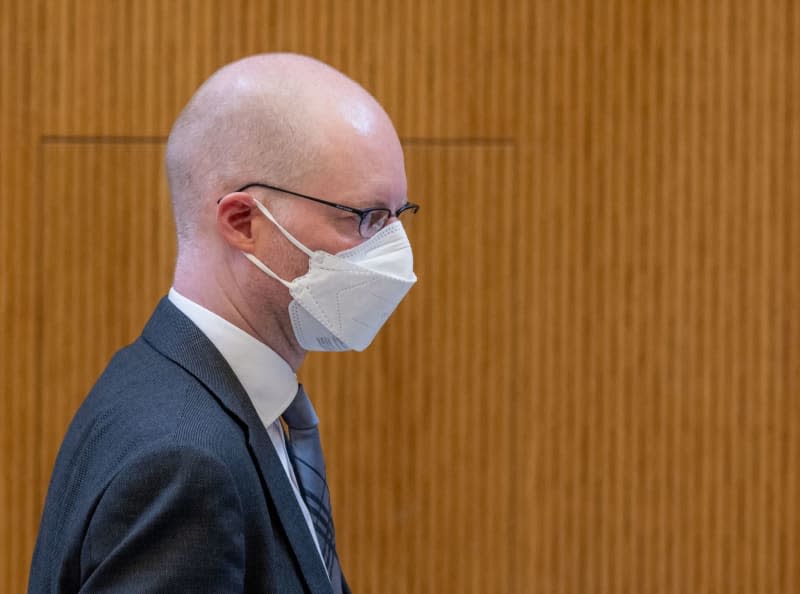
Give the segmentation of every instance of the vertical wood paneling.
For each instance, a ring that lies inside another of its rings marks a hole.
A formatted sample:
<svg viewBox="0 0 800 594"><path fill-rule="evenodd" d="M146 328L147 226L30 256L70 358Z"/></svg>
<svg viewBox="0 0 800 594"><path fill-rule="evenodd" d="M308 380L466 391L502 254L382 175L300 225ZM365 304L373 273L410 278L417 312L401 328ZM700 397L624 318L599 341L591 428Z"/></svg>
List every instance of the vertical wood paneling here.
<svg viewBox="0 0 800 594"><path fill-rule="evenodd" d="M795 592L800 588L800 430L800 263L800 213L795 205L800 179L800 9L790 0L772 2L492 1L291 0L222 2L218 0L37 2L0 2L0 259L2 263L0 380L5 396L0 421L0 590L21 592L54 453L73 411L110 355L137 333L156 300L168 287L174 249L161 161L162 143L177 112L199 83L219 65L250 52L284 50L314 54L361 81L385 105L405 142L411 197L424 205L411 230L420 281L372 348L363 354L312 355L301 372L322 419L343 565L356 592L716 593Z"/></svg>
<svg viewBox="0 0 800 594"><path fill-rule="evenodd" d="M2 2L0 6L0 70L2 78L0 85L0 276L0 315L2 322L0 337L0 484L0 591L19 592L24 586L28 559L34 544L38 520L38 503L33 495L38 485L35 463L35 446L37 434L37 409L33 398L37 384L35 295L40 238L35 233L36 225L41 216L39 205L41 187L33 185L32 171L35 163L35 145L31 127L36 114L32 100L32 82L29 74L36 55L29 33L36 26L33 8L26 3Z"/></svg>
<svg viewBox="0 0 800 594"><path fill-rule="evenodd" d="M796 513L783 495L796 490L796 479L784 470L796 454L794 432L798 412L783 363L792 351L782 328L796 316L795 302L781 295L800 280L786 265L786 243L797 215L786 182L796 175L790 145L799 121L783 104L792 98L782 64L795 60L798 49L786 23L796 22L795 7L744 3L677 3L671 6L588 2L530 7L532 80L523 83L523 96L542 112L528 119L523 161L528 164L525 183L541 204L527 212L526 252L543 255L540 273L525 275L529 303L537 303L522 350L538 365L530 367L532 437L520 449L549 452L528 467L527 516L543 521L533 533L530 584L545 576L540 591L658 592L701 591L726 592L784 591L797 580L798 566L778 535L798 532Z"/></svg>
<svg viewBox="0 0 800 594"><path fill-rule="evenodd" d="M44 77L38 81L42 95L49 99L44 128L51 135L165 135L179 109L200 82L217 67L247 53L278 50L311 53L354 76L380 98L406 137L498 137L514 135L516 115L509 109L486 109L490 97L515 80L482 58L488 53L502 55L515 40L507 26L514 18L514 3L500 2L493 6L476 0L458 4L413 2L404 8L392 2L339 1L303 2L293 1L221 3L217 0L192 0L128 2L65 2L46 0L41 10L49 36L41 41L46 48ZM432 10L436 18L424 18ZM505 97L493 100L501 104Z"/></svg>
<svg viewBox="0 0 800 594"><path fill-rule="evenodd" d="M173 227L161 164L163 147L159 144L125 142L101 144L87 143L46 143L41 150L44 187L60 189L46 195L42 202L43 214L41 233L47 240L42 277L43 307L39 313L43 330L38 349L43 379L40 397L40 477L48 477L69 420L114 352L137 337L157 301L169 287L174 262ZM36 501L43 501L47 483L38 484Z"/></svg>

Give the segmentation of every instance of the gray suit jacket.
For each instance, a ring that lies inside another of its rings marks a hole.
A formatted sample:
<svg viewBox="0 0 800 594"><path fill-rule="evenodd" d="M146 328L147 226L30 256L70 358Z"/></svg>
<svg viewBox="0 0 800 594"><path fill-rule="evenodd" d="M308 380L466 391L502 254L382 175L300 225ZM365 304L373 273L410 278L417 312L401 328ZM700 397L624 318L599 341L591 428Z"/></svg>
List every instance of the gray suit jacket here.
<svg viewBox="0 0 800 594"><path fill-rule="evenodd" d="M116 354L74 417L59 452L51 480L30 573L29 592L222 592L330 593L331 586L281 463L251 402L227 363L203 333L167 299L163 299L137 341Z"/></svg>

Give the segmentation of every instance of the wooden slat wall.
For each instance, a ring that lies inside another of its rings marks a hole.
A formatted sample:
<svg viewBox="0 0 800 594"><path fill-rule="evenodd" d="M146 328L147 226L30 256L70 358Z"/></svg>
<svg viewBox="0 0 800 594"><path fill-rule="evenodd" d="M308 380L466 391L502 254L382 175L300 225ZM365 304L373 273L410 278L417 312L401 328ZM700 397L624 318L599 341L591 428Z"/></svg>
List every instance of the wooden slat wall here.
<svg viewBox="0 0 800 594"><path fill-rule="evenodd" d="M49 141L40 148L43 188L59 188L58 192L43 193L41 231L45 244L41 257L41 290L43 294L40 323L45 334L38 349L38 369L43 378L37 405L41 410L37 426L37 441L39 449L39 481L35 501L43 501L48 477L68 421L108 361L109 355L141 332L141 325L169 284L175 257L174 230L162 166L163 146L147 142L116 141L101 143L94 140L87 144Z"/></svg>
<svg viewBox="0 0 800 594"><path fill-rule="evenodd" d="M35 539L40 504L35 497L38 486L36 473L39 447L36 437L36 396L41 382L36 372L35 345L39 330L37 322L36 243L40 240L35 231L41 214L34 191L35 136L32 132L33 115L29 101L32 85L30 70L32 66L31 33L35 28L32 11L21 2L0 2L0 126L0 280L0 310L2 317L0 346L0 590L7 592L21 591L26 583L26 569Z"/></svg>
<svg viewBox="0 0 800 594"><path fill-rule="evenodd" d="M522 143L524 201L520 300L527 304L519 355L528 372L519 392L525 429L518 434L517 448L528 455L523 475L526 529L520 574L540 592L800 592L798 500L800 496L800 335L798 325L798 171L800 167L799 7L795 2L688 2L534 3L524 16L531 72L521 76L521 94L534 109L521 120L530 140Z"/></svg>
<svg viewBox="0 0 800 594"><path fill-rule="evenodd" d="M316 55L361 81L386 107L405 142L411 195L424 206L411 230L420 281L372 348L363 354L311 355L301 373L323 417L342 562L356 592L675 593L800 592L800 263L800 10L792 0L638 2L634 0L368 1L83 0L0 1L0 301L3 329L0 335L0 592L22 592L52 461L70 416L114 349L135 337L158 297L168 289L174 249L160 152L172 121L195 87L219 65L248 53L286 49Z"/></svg>

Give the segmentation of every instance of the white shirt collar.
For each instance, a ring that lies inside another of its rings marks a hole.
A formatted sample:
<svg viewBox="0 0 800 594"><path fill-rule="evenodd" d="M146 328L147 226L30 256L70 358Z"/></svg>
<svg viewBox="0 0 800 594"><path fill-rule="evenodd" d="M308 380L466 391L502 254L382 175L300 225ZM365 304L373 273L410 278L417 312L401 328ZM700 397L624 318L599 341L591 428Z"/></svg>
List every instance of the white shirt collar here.
<svg viewBox="0 0 800 594"><path fill-rule="evenodd" d="M219 351L230 366L249 396L263 424L267 427L280 417L295 397L298 387L297 378L289 364L268 346L216 314L191 300L171 288L168 295L169 300L195 324L209 339Z"/></svg>

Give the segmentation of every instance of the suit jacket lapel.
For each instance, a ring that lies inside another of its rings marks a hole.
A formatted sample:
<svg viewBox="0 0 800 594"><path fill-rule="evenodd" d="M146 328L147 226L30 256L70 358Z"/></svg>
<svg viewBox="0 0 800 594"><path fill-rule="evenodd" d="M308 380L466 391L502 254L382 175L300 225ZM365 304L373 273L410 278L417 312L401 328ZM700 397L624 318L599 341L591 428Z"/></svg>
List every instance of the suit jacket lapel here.
<svg viewBox="0 0 800 594"><path fill-rule="evenodd" d="M172 360L204 384L226 410L245 424L250 447L257 461L260 472L275 506L281 523L296 556L309 589L313 592L331 592L331 586L290 484L271 441L248 396L228 364L207 337L181 312L167 298L163 298L142 333L143 339L168 358Z"/></svg>

